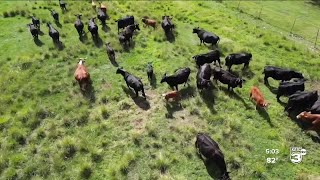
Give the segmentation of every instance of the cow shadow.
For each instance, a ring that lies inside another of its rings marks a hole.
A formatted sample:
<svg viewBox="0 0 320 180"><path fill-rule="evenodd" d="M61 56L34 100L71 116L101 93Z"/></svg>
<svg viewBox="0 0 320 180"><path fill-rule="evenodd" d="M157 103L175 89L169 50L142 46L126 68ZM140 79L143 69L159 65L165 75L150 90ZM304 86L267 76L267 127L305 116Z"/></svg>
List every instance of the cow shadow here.
<svg viewBox="0 0 320 180"><path fill-rule="evenodd" d="M249 67L247 68L243 68L242 71L242 77L246 77L246 78L250 79L254 77L255 73L253 73L253 72Z"/></svg>
<svg viewBox="0 0 320 180"><path fill-rule="evenodd" d="M33 39L35 44L40 47L44 45L44 44L40 39L36 38Z"/></svg>
<svg viewBox="0 0 320 180"><path fill-rule="evenodd" d="M270 91L271 92L276 95L278 90L278 88L272 86L268 83L265 84L266 86Z"/></svg>
<svg viewBox="0 0 320 180"><path fill-rule="evenodd" d="M206 163L203 159L203 162L209 175L212 179L221 179L222 173L221 171L215 162L211 161L207 161Z"/></svg>
<svg viewBox="0 0 320 180"><path fill-rule="evenodd" d="M258 107L257 110L258 114L263 118L269 123L270 127L274 127L273 122L272 124L271 119L267 111L263 108Z"/></svg>
<svg viewBox="0 0 320 180"><path fill-rule="evenodd" d="M95 92L94 88L92 84L92 83L91 79L90 81L83 92L83 90L81 90L82 95L92 103L94 103L96 101Z"/></svg>
<svg viewBox="0 0 320 180"><path fill-rule="evenodd" d="M108 32L112 29L108 26L107 25L106 23L102 23L101 26L102 24L102 30L107 33Z"/></svg>
<svg viewBox="0 0 320 180"><path fill-rule="evenodd" d="M242 97L233 91L229 91L226 87L220 87L220 89L224 91L224 93L228 95L230 97L242 102L245 108L247 109L251 109L251 108L245 101Z"/></svg>
<svg viewBox="0 0 320 180"><path fill-rule="evenodd" d="M203 101L209 109L211 112L212 113L217 113L217 112L214 107L215 101L215 89L214 91L213 86L211 86L207 89L201 90L199 91L200 97L201 97Z"/></svg>
<svg viewBox="0 0 320 180"><path fill-rule="evenodd" d="M173 32L174 31L167 31L169 32L165 32L165 34L167 41L169 41L171 43L175 42L175 36Z"/></svg>
<svg viewBox="0 0 320 180"><path fill-rule="evenodd" d="M56 26L60 28L62 28L62 24L58 21L55 21Z"/></svg>
<svg viewBox="0 0 320 180"><path fill-rule="evenodd" d="M65 48L63 43L60 41L54 41L54 44L56 48L60 51L64 50L64 48Z"/></svg>
<svg viewBox="0 0 320 180"><path fill-rule="evenodd" d="M43 34L45 33L40 30L38 30L39 35L41 36L45 35Z"/></svg>
<svg viewBox="0 0 320 180"><path fill-rule="evenodd" d="M87 33L85 32L80 36L79 37L80 42L85 43L87 42L88 38Z"/></svg>
<svg viewBox="0 0 320 180"><path fill-rule="evenodd" d="M122 44L123 50L126 52L130 52L130 50L135 48L135 40L134 42L133 40L129 42L129 44L126 43Z"/></svg>
<svg viewBox="0 0 320 180"><path fill-rule="evenodd" d="M151 85L152 89L156 89L157 87L157 78L155 74L153 74L151 81L149 78L150 87Z"/></svg>
<svg viewBox="0 0 320 180"><path fill-rule="evenodd" d="M109 57L109 59L111 63L114 67L119 67L119 65L116 61L115 58L111 57Z"/></svg>
<svg viewBox="0 0 320 180"><path fill-rule="evenodd" d="M195 93L195 87L191 86L189 84L185 86L188 86L179 90L179 92L181 97L181 101L182 100L194 97Z"/></svg>
<svg viewBox="0 0 320 180"><path fill-rule="evenodd" d="M102 47L103 43L103 42L99 35L96 36L98 37L93 38L94 45L99 48Z"/></svg>
<svg viewBox="0 0 320 180"><path fill-rule="evenodd" d="M183 108L180 102L178 101L167 101L165 105L167 112L165 115L166 118L170 119L174 119L175 117L173 115L175 112L183 110Z"/></svg>
<svg viewBox="0 0 320 180"><path fill-rule="evenodd" d="M203 43L205 47L206 46L208 49L209 50L217 50L215 49L219 50L219 48L218 44L215 45ZM221 56L224 56L224 54L221 54ZM220 52L221 52L221 51L220 50Z"/></svg>
<svg viewBox="0 0 320 180"><path fill-rule="evenodd" d="M140 96L141 91L140 93L139 91L139 95L137 98L136 95L131 89L127 87L122 85L122 88L125 93L131 97L131 98L138 107L144 110L146 110L150 109L150 103L147 101L148 100Z"/></svg>

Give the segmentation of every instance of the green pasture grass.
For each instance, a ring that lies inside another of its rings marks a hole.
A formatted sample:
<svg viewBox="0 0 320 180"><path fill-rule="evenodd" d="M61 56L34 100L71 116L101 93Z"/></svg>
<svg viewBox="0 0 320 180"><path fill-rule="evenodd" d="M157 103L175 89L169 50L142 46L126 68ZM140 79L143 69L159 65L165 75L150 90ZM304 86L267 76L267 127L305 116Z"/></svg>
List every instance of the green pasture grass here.
<svg viewBox="0 0 320 180"><path fill-rule="evenodd" d="M146 90L147 102L132 98L122 76L115 74L116 68L109 62L104 46L95 46L85 25L88 39L82 44L73 25L76 13L81 13L86 25L89 18L96 16L89 1L68 1L68 12L62 13L57 2L6 1L0 4L0 41L0 127L1 131L0 150L0 179L198 179L211 179L204 164L198 157L194 145L196 132L205 132L218 142L224 153L230 175L234 179L301 179L309 177L319 177L319 144L311 139L317 135L311 132L303 132L296 123L288 118L275 96L263 83L262 69L267 64L300 70L308 80L307 90L320 89L315 85L319 80L319 54L309 51L303 46L269 29L263 29L264 23L253 23L245 19L239 19L235 11L218 2L146 1L118 1L106 2L111 20L107 21L110 30L105 32L99 27L99 33L103 42L109 41L116 51L116 62L133 74L141 78ZM248 70L242 70L242 66L233 66L232 71L247 80L242 89L236 88L233 93L228 92L225 85L215 85L212 90L201 93L196 88L196 66L191 56L209 51L209 46L200 46L198 37L191 30L198 26L218 34L221 39L219 47L223 54L222 60L229 53L247 51L253 53L253 59ZM166 103L160 95L170 90L166 84L159 84L163 73L173 74L174 70L186 66L191 67L190 86L179 86L183 98L180 103ZM142 30L133 37L134 47L127 52L119 45L115 20L126 15L134 15ZM86 63L93 82L93 93L83 96L73 75L80 57L87 58ZM141 21L142 15L156 19L160 24L162 15L171 15L176 26L174 42L168 42L159 23L156 30L144 27ZM252 85L259 86L270 105L268 114L258 113L249 98L249 91ZM38 38L43 42L36 45L26 25L31 22L31 13L40 18L43 35ZM292 145L307 148L307 154L300 165L292 164L289 159L289 149ZM44 22L50 22L59 30L64 49L60 50L56 48L48 35L48 29ZM266 164L266 151L267 147L280 149L279 160L276 164ZM152 61L157 81L156 86L151 86L147 80L146 65ZM48 9L56 9L60 14L60 20L62 27L58 27L53 21ZM270 79L270 83L274 88L279 84ZM218 177L218 170L214 167L214 177Z"/></svg>

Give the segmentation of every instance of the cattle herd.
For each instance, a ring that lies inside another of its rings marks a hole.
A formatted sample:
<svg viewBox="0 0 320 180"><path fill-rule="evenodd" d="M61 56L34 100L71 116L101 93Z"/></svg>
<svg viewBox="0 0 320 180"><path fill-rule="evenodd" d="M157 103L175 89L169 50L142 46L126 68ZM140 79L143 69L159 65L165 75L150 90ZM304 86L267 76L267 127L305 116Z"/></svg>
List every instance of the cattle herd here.
<svg viewBox="0 0 320 180"><path fill-rule="evenodd" d="M272 78L280 81L276 97L279 102L281 96L288 96L288 102L284 110L290 113L296 113L296 118L308 123L310 127L306 130L320 131L320 100L317 91L304 91L305 87L304 83L306 80L301 73L288 69L272 66L266 66L263 71L264 77L264 84L269 86L268 78ZM196 84L198 89L202 91L207 90L212 86L211 77L217 82L228 85L228 90L232 90L237 87L241 88L245 80L237 76L231 72L231 66L236 65L244 64L244 68L249 68L249 64L252 59L252 54L247 52L233 53L226 56L225 61L226 70L222 69L220 58L222 53L217 49L220 37L215 34L197 27L193 29L192 33L196 33L200 40L200 44L205 43L211 44L215 49L207 53L195 55L193 58L198 69L196 76ZM199 133L196 138L196 147L200 156L206 162L211 161L216 163L222 172L222 179L230 179L225 163L224 156L217 143L204 133ZM160 82L166 82L174 91L163 94L166 100L173 99L177 100L179 96L178 87L179 84L188 84L189 75L191 74L191 70L188 66L177 70L171 75L164 74ZM127 16L123 18L116 20L119 35L118 38L121 45L129 45L136 30L140 30L139 24L135 22L134 16ZM115 73L122 75L128 87L134 89L136 97L141 90L143 98L146 98L142 81L122 68L118 68ZM88 86L91 82L89 73L84 64L84 59L80 59L79 63L74 75L79 84L82 91L86 91ZM258 87L252 87L250 91L250 98L256 103L256 109L261 108L265 111L268 105L261 91ZM32 16L32 23L28 25L32 36L37 39L40 31L40 20ZM169 16L163 16L161 26L166 34L171 32L176 27ZM107 14L107 7L100 3L97 12L97 17L101 22L103 27L109 17ZM88 25L88 29L91 33L94 41L98 36L98 26L95 21L95 18L90 18ZM81 19L81 15L77 14L74 26L78 33L80 38L84 35L84 25ZM54 42L59 42L59 33L50 23L46 23L49 29L49 35ZM108 56L111 61L115 61L115 52L108 41L106 44L106 51ZM147 26L153 27L154 29L158 26L156 21L145 16L141 21ZM147 65L147 76L150 82L154 75L154 71L151 61ZM59 15L55 10L50 10L52 18L59 23ZM59 0L59 4L62 10L66 11L66 4L61 0ZM96 9L96 2L92 0L92 7ZM120 33L120 29L123 29Z"/></svg>

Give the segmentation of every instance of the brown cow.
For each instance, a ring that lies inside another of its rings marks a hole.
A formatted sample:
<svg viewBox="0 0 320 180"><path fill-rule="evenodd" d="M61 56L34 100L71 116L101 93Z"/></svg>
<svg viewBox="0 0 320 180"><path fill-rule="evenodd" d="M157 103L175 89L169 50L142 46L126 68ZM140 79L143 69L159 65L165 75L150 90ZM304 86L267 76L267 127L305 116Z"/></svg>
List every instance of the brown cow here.
<svg viewBox="0 0 320 180"><path fill-rule="evenodd" d="M87 69L84 65L84 62L86 62L82 59L81 58L78 64L77 68L74 74L76 80L77 80L82 91L85 91L87 87L88 83L90 83L90 75Z"/></svg>
<svg viewBox="0 0 320 180"><path fill-rule="evenodd" d="M150 26L154 28L155 29L156 28L156 24L157 24L156 20L149 19L144 17L142 20L142 21L146 26Z"/></svg>
<svg viewBox="0 0 320 180"><path fill-rule="evenodd" d="M318 132L320 132L320 114L312 114L309 112L303 111L305 112L301 112L298 116L297 114L297 117L295 118L300 119L308 123L311 123L312 125L311 127L306 130L312 130Z"/></svg>
<svg viewBox="0 0 320 180"><path fill-rule="evenodd" d="M263 96L261 91L260 91L258 87L253 86L251 89L250 94L250 98L254 100L256 103L256 110L258 107L265 108L269 105L268 104L265 100Z"/></svg>
<svg viewBox="0 0 320 180"><path fill-rule="evenodd" d="M179 95L178 91L173 91L163 94L162 93L163 98L164 96L167 102L170 98L171 99L178 100L179 96Z"/></svg>

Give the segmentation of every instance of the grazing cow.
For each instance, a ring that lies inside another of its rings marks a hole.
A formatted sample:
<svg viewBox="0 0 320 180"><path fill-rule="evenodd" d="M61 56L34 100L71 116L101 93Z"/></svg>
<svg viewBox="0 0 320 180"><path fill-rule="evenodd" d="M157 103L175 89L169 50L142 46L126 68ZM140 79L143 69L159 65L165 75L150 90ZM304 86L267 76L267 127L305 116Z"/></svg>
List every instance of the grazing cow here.
<svg viewBox="0 0 320 180"><path fill-rule="evenodd" d="M252 58L252 54L250 53L232 53L234 54L229 54L225 59L226 66L227 66L229 71L231 70L231 66L235 64L235 65L244 64L244 67L242 68L245 68L249 66L249 63Z"/></svg>
<svg viewBox="0 0 320 180"><path fill-rule="evenodd" d="M195 146L197 150L197 151L201 158L205 163L206 164L210 162L212 162L216 164L220 170L222 174L222 176L220 179L226 180L230 180L229 173L227 170L226 163L224 157L224 155L219 147L219 146L211 137L204 133L198 133L196 139Z"/></svg>
<svg viewBox="0 0 320 180"><path fill-rule="evenodd" d="M184 86L185 86L188 80L189 74L190 76L191 71L189 67L185 67L187 68L184 68L176 70L174 75L169 76L165 73L162 79L161 78L161 83L166 82L173 90L174 86L178 92L178 84L183 84L184 82Z"/></svg>
<svg viewBox="0 0 320 180"><path fill-rule="evenodd" d="M81 16L83 15L79 14L74 16L78 17L77 18L77 19L74 24L74 26L76 29L79 35L79 37L82 37L84 33L85 33L83 29L84 27L84 25L82 21L81 20Z"/></svg>
<svg viewBox="0 0 320 180"><path fill-rule="evenodd" d="M217 50L213 50L207 53L203 54L196 55L192 57L196 62L197 66L199 67L204 64L207 63L212 63L214 61L215 65L217 60L217 63L218 61L220 67L221 67L221 63L220 58L221 53L220 51L216 49Z"/></svg>
<svg viewBox="0 0 320 180"><path fill-rule="evenodd" d="M108 42L104 45L106 45L106 51L108 56L111 61L115 61L115 52L113 48L111 47L110 42Z"/></svg>
<svg viewBox="0 0 320 180"><path fill-rule="evenodd" d="M59 0L59 5L62 10L67 11L66 4L68 4L63 1L64 0Z"/></svg>
<svg viewBox="0 0 320 180"><path fill-rule="evenodd" d="M32 21L32 25L33 23L39 31L40 29L40 20L35 17L36 16L31 16Z"/></svg>
<svg viewBox="0 0 320 180"><path fill-rule="evenodd" d="M211 81L210 80L212 74L212 70L210 66L210 64L205 64L201 66L198 71L197 76L197 88L200 89L205 89L209 87Z"/></svg>
<svg viewBox="0 0 320 180"><path fill-rule="evenodd" d="M172 31L173 28L174 30L175 26L172 21L172 20L173 19L168 16L162 16L162 20L163 20L161 24L162 27L166 34L167 33L168 33Z"/></svg>
<svg viewBox="0 0 320 180"><path fill-rule="evenodd" d="M198 27L193 29L193 33L196 33L198 36L200 40L200 46L203 43L209 43L213 45L218 45L218 44L220 40L219 36L218 36L214 34L201 29Z"/></svg>
<svg viewBox="0 0 320 180"><path fill-rule="evenodd" d="M163 94L162 95L166 100L167 101L171 99L178 100L179 96L180 98L178 91L173 91Z"/></svg>
<svg viewBox="0 0 320 180"><path fill-rule="evenodd" d="M59 32L49 23L47 23L47 25L49 29L49 35L55 43L60 42L59 37Z"/></svg>
<svg viewBox="0 0 320 180"><path fill-rule="evenodd" d="M130 45L130 42L132 38L133 34L135 30L140 30L139 25L140 24L132 24L134 25L130 25L126 27L122 33L120 33L119 38L119 42L122 44L128 42Z"/></svg>
<svg viewBox="0 0 320 180"><path fill-rule="evenodd" d="M281 96L286 95L288 96L293 94L298 91L304 91L305 89L304 81L302 80L300 81L294 82L288 81L280 82L277 92L277 100L279 101Z"/></svg>
<svg viewBox="0 0 320 180"><path fill-rule="evenodd" d="M57 23L58 21L59 23L59 14L54 10L50 10L51 14L51 15Z"/></svg>
<svg viewBox="0 0 320 180"><path fill-rule="evenodd" d="M38 39L39 32L35 24L28 24L30 31L33 37L33 38Z"/></svg>
<svg viewBox="0 0 320 180"><path fill-rule="evenodd" d="M105 5L100 2L99 3L100 8L106 15L107 10L107 7Z"/></svg>
<svg viewBox="0 0 320 180"><path fill-rule="evenodd" d="M258 87L253 86L250 91L250 98L254 100L256 103L256 109L258 109L258 107L263 108L267 108L268 104L265 100L262 93Z"/></svg>
<svg viewBox="0 0 320 180"><path fill-rule="evenodd" d="M119 29L122 29L130 25L133 25L134 23L134 16L127 16L121 19L116 20L115 22L117 22L118 29L118 33L119 33Z"/></svg>
<svg viewBox="0 0 320 180"><path fill-rule="evenodd" d="M221 68L217 69L214 69L214 79L219 80L221 83L229 85L228 86L228 90L233 90L233 88L238 87L242 88L242 84L245 80L240 78L229 72L221 69Z"/></svg>
<svg viewBox="0 0 320 180"><path fill-rule="evenodd" d="M97 18L100 20L102 25L105 25L107 23L105 21L107 20L107 16L106 12L104 12L99 6L97 14Z"/></svg>
<svg viewBox="0 0 320 180"><path fill-rule="evenodd" d="M121 68L118 68L116 72L116 74L121 74L123 77L129 89L131 86L132 90L133 88L136 94L136 97L138 97L138 92L141 91L142 91L142 95L145 99L146 97L142 81L138 78L131 74Z"/></svg>
<svg viewBox="0 0 320 180"><path fill-rule="evenodd" d="M147 74L149 81L152 81L153 76L154 72L153 71L153 67L151 62L148 62L147 67Z"/></svg>
<svg viewBox="0 0 320 180"><path fill-rule="evenodd" d="M88 29L89 30L91 34L94 39L98 37L98 27L96 23L95 22L95 18L91 18L90 20L89 18Z"/></svg>
<svg viewBox="0 0 320 180"><path fill-rule="evenodd" d="M302 74L298 72L292 70L286 69L281 68L272 66L265 66L263 73L264 75L265 73L264 82L266 84L268 84L268 78L271 77L276 80L287 81L291 80L293 78L299 78L303 79L304 78Z"/></svg>
<svg viewBox="0 0 320 180"><path fill-rule="evenodd" d="M156 23L157 25L156 20L149 19L145 18L143 18L142 21L146 26L150 26L154 28L155 30L156 27Z"/></svg>
<svg viewBox="0 0 320 180"><path fill-rule="evenodd" d="M312 114L320 114L320 98L318 98L318 100L314 103L310 109L310 110Z"/></svg>
<svg viewBox="0 0 320 180"><path fill-rule="evenodd" d="M316 102L318 98L318 94L317 91L307 92L301 92L299 91L294 94L289 96L288 102L285 108L285 111L289 112L289 111L298 109L303 111L308 109Z"/></svg>
<svg viewBox="0 0 320 180"><path fill-rule="evenodd" d="M311 124L312 126L309 128L305 130L312 130L318 132L320 132L320 114L312 114L309 112L303 111L305 112L301 112L296 118L299 119L303 120L303 121Z"/></svg>
<svg viewBox="0 0 320 180"><path fill-rule="evenodd" d="M84 65L84 62L86 62L82 59L81 58L78 64L77 68L74 74L76 80L77 80L82 91L85 91L87 88L88 83L90 83L90 75L87 69Z"/></svg>

